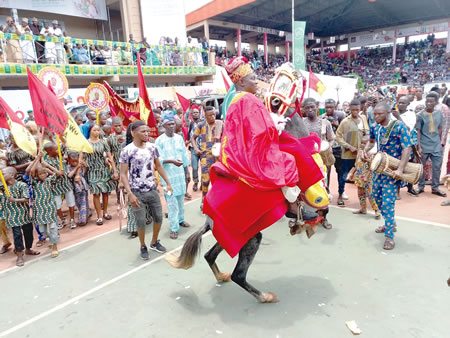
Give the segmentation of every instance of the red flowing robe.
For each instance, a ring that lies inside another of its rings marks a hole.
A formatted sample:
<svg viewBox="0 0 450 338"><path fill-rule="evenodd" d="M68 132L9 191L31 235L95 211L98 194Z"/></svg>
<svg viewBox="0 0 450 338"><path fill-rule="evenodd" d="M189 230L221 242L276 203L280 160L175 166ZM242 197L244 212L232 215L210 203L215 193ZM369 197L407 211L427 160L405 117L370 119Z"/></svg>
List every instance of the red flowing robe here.
<svg viewBox="0 0 450 338"><path fill-rule="evenodd" d="M214 220L213 234L218 242L228 253L231 257L235 256L246 242L256 234L279 220L287 212L287 203L281 191L282 186L295 186L298 182L298 173L294 156L281 151L278 133L270 115L261 101L253 95L248 93L241 93L236 95L227 112L227 117L223 134L222 145L221 161L212 166L210 174L212 187L205 198L203 211Z"/></svg>

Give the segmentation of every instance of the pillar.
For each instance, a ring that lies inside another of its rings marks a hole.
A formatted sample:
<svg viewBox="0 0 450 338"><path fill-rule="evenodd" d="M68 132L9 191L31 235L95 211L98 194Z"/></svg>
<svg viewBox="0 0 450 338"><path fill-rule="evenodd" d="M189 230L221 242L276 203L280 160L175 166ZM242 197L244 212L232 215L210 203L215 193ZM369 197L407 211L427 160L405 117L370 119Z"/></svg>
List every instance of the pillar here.
<svg viewBox="0 0 450 338"><path fill-rule="evenodd" d="M320 44L320 59L321 63L323 61L323 57L324 49L323 39L321 39Z"/></svg>
<svg viewBox="0 0 450 338"><path fill-rule="evenodd" d="M206 37L209 43L210 36L209 35L209 24L207 20L205 20L204 23L204 37Z"/></svg>
<svg viewBox="0 0 450 338"><path fill-rule="evenodd" d="M285 41L285 46L286 58L286 62L290 62L290 41Z"/></svg>
<svg viewBox="0 0 450 338"><path fill-rule="evenodd" d="M450 20L448 23L448 34L447 39L446 52L449 53L450 53Z"/></svg>
<svg viewBox="0 0 450 338"><path fill-rule="evenodd" d="M397 30L396 28L394 32L393 49L393 63L395 66L396 61L397 47Z"/></svg>
<svg viewBox="0 0 450 338"><path fill-rule="evenodd" d="M237 29L237 55L239 56L243 55L241 53L241 29Z"/></svg>
<svg viewBox="0 0 450 338"><path fill-rule="evenodd" d="M267 65L268 63L268 38L267 33L264 33L264 60Z"/></svg>
<svg viewBox="0 0 450 338"><path fill-rule="evenodd" d="M351 53L350 43L348 44L347 55L347 62L350 67Z"/></svg>
<svg viewBox="0 0 450 338"><path fill-rule="evenodd" d="M226 46L227 52L228 50L231 54L235 54L236 53L234 40L226 40Z"/></svg>

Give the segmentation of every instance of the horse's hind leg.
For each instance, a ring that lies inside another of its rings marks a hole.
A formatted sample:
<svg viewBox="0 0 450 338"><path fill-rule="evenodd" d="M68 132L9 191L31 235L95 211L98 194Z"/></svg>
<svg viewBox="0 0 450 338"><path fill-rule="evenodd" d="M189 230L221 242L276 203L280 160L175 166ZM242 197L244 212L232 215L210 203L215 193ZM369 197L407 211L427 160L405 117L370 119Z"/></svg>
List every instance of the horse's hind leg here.
<svg viewBox="0 0 450 338"><path fill-rule="evenodd" d="M231 280L231 274L229 273L225 273L220 271L216 263L215 262L218 256L223 250L223 248L218 244L220 243L216 243L204 256L213 273L215 277L218 282L230 282Z"/></svg>
<svg viewBox="0 0 450 338"><path fill-rule="evenodd" d="M238 262L231 276L232 281L233 281L243 288L257 299L260 303L273 303L279 301L278 297L273 293L269 292L262 292L258 290L247 282L246 279L248 270L259 248L262 238L262 234L258 233L247 242L240 250L239 255Z"/></svg>

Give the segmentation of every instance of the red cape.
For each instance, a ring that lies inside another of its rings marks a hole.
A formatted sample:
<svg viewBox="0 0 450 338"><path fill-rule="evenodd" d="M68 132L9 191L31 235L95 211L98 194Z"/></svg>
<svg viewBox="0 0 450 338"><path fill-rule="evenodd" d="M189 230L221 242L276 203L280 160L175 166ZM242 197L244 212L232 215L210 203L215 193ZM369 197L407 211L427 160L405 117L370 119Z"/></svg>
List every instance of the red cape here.
<svg viewBox="0 0 450 338"><path fill-rule="evenodd" d="M205 198L204 203L203 212L213 219L213 234L217 241L226 251L233 258L247 242L251 238L259 232L273 224L283 217L287 210L287 203L280 189L268 191L262 191L254 189L231 175L227 169L222 163L218 162L211 167L210 174L212 186Z"/></svg>
<svg viewBox="0 0 450 338"><path fill-rule="evenodd" d="M280 151L278 132L268 111L260 99L249 93L239 93L234 98L227 111L227 117L223 133L221 161L233 176L239 178L256 189L266 191L278 189L284 186L294 186L298 181L298 175L294 157L286 153Z"/></svg>

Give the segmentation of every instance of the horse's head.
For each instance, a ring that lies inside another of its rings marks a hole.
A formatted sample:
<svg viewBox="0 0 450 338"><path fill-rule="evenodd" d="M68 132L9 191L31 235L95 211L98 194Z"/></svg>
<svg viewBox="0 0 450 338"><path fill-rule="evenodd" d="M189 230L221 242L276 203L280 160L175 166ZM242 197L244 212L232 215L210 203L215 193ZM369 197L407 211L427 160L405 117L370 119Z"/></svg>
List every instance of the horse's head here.
<svg viewBox="0 0 450 338"><path fill-rule="evenodd" d="M265 104L270 113L276 113L285 117L290 117L290 119L286 124L284 131L299 139L309 137L309 132L300 114L296 113L296 106L300 103L299 96L299 90L305 85L304 82L300 81L302 77L300 73L296 72L292 64L285 64L277 70L276 74L272 80L268 91L265 98ZM303 191L300 196L304 202L316 209L323 209L328 206L329 200L323 180L320 180ZM320 144L316 144L318 149L311 149L311 156L322 171L324 177L326 177L326 167L323 163L319 154ZM308 167L302 175L308 175L308 170L314 170ZM303 178L299 177L300 181Z"/></svg>

